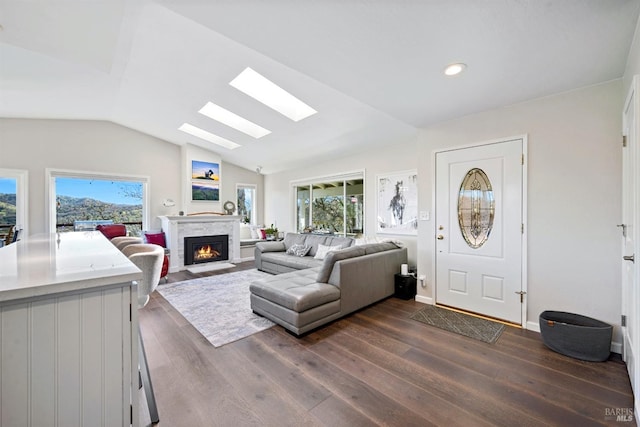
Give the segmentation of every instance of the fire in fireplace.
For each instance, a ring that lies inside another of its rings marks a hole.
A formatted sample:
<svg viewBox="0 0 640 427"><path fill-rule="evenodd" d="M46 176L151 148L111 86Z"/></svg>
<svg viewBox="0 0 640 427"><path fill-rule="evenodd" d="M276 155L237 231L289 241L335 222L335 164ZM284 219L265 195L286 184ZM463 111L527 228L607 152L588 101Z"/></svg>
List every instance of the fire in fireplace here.
<svg viewBox="0 0 640 427"><path fill-rule="evenodd" d="M184 264L188 265L227 260L229 259L228 244L229 239L227 235L217 235L213 236L184 237Z"/></svg>
<svg viewBox="0 0 640 427"><path fill-rule="evenodd" d="M219 257L220 252L215 249L210 245L204 245L195 250L194 256L194 262L204 261Z"/></svg>

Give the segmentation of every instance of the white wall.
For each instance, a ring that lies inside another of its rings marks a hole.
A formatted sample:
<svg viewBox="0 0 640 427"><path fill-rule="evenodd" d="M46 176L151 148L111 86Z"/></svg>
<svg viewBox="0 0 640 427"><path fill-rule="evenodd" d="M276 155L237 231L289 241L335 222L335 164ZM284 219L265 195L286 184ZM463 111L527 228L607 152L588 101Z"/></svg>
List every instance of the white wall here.
<svg viewBox="0 0 640 427"><path fill-rule="evenodd" d="M640 74L640 18L636 24L636 28L628 56L625 70L623 78L623 93L625 97L630 88L633 76L636 74ZM624 97L620 102L624 102Z"/></svg>
<svg viewBox="0 0 640 427"><path fill-rule="evenodd" d="M377 174L413 169L417 169L418 159L416 155L416 139L405 141L391 142L387 148L368 151L364 151L358 155L334 159L333 161L299 169L265 176L265 213L264 222L268 224L275 223L281 231L295 231L294 195L291 190L291 182L299 180L365 170L365 235L370 236L375 235L376 225L376 197L375 180ZM416 237L380 234L382 238L391 237L405 242L408 248L410 264L416 265Z"/></svg>
<svg viewBox="0 0 640 427"><path fill-rule="evenodd" d="M417 153L419 160L419 209L434 211L431 205L433 188L431 161L434 150L476 143L524 134L528 135L528 286L527 303L529 327L536 328L539 314L544 310L562 310L586 315L619 326L621 313L620 232L616 227L621 217L621 116L622 82L619 80L490 111L429 127L421 132ZM433 279L432 274L434 222L420 222L418 252L419 273L428 275L427 289L419 289L419 295L433 298ZM620 332L617 326L614 341L620 342Z"/></svg>
<svg viewBox="0 0 640 427"><path fill-rule="evenodd" d="M182 204L185 178L191 169L184 169L182 147L107 121L16 119L0 119L0 168L28 170L29 218L29 234L46 232L47 212L45 205L45 168L62 169L102 173L149 176L150 181L150 228L161 228L157 215L173 215L186 208ZM261 190L263 180L260 175L228 163L222 163L221 199L235 201L235 183L255 183ZM164 207L161 202L168 197L176 202L176 207ZM200 149L202 152L189 152L195 155L210 155L220 159L215 153Z"/></svg>
<svg viewBox="0 0 640 427"><path fill-rule="evenodd" d="M182 147L182 168L187 172L182 175L183 183L182 182L184 199L181 205L185 214L197 212L224 212L223 205L226 201L231 201L237 205L237 199L236 184L254 184L257 188L257 219L258 223L262 223L263 211L263 193L264 177L256 172L236 166L230 163L222 162L219 154L212 152L191 144L187 144ZM220 194L220 201L216 202L196 201L191 201L191 182L190 178L191 174L192 160L196 160L216 163L220 164L220 181L221 185Z"/></svg>

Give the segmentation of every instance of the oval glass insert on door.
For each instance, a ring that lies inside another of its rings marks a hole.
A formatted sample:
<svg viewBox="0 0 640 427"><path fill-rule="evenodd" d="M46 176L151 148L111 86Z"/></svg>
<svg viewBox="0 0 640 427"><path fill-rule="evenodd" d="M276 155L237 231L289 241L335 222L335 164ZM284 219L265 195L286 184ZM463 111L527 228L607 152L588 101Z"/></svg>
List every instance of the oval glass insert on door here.
<svg viewBox="0 0 640 427"><path fill-rule="evenodd" d="M458 199L458 220L461 232L465 240L470 247L476 249L481 247L488 239L493 226L495 211L495 204L493 192L490 180L483 170L475 168L467 172L461 184Z"/></svg>

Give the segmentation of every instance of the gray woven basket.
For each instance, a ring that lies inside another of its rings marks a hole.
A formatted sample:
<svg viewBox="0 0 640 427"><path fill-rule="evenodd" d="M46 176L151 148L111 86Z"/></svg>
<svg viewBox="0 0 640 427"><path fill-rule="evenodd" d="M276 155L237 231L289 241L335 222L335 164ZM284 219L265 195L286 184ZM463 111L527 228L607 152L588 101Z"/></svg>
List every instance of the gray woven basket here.
<svg viewBox="0 0 640 427"><path fill-rule="evenodd" d="M561 354L582 360L600 362L609 359L612 334L612 326L604 322L577 314L555 311L545 311L540 314L539 321L542 338L545 345L549 348Z"/></svg>

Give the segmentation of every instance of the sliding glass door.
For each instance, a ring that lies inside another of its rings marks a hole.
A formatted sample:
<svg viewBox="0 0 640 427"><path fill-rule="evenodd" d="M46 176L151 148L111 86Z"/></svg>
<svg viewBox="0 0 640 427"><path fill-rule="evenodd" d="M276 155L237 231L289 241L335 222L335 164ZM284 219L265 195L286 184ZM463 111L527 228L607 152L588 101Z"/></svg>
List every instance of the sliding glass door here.
<svg viewBox="0 0 640 427"><path fill-rule="evenodd" d="M297 232L309 232L319 234L329 234L359 237L364 231L364 181L362 172L354 175L323 179L307 183L299 183L294 186L297 228Z"/></svg>

